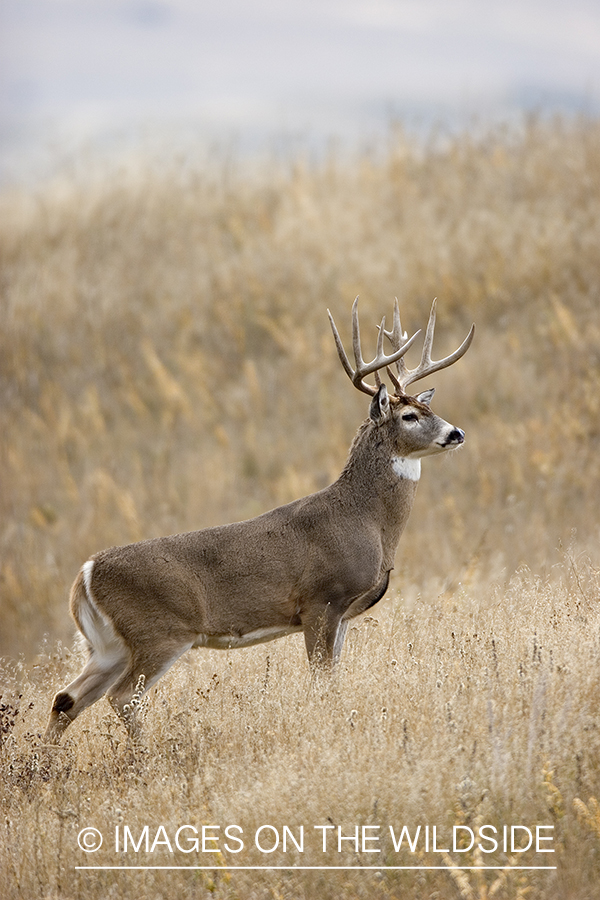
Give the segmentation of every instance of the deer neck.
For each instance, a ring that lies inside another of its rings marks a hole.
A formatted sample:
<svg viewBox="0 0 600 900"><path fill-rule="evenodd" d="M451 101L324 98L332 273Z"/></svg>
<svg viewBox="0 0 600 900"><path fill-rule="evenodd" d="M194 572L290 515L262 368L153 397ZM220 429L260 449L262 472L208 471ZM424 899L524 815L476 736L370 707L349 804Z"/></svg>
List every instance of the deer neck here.
<svg viewBox="0 0 600 900"><path fill-rule="evenodd" d="M384 566L392 569L396 549L411 512L421 471L420 459L405 458L389 449L386 441L367 420L361 427L351 448L346 465L337 483L349 509L364 522L368 521L375 526L381 537L384 556Z"/></svg>

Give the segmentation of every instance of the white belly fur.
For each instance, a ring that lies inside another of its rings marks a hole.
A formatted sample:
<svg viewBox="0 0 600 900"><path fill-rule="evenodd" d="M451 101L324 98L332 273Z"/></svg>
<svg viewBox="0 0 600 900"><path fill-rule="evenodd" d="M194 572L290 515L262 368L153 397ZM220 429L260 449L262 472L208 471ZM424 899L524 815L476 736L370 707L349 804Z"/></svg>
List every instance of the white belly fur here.
<svg viewBox="0 0 600 900"><path fill-rule="evenodd" d="M205 634L198 634L192 647L205 647L215 649L226 649L241 648L273 640L302 630L301 626L281 627L276 625L255 630L242 635L232 634L211 635Z"/></svg>

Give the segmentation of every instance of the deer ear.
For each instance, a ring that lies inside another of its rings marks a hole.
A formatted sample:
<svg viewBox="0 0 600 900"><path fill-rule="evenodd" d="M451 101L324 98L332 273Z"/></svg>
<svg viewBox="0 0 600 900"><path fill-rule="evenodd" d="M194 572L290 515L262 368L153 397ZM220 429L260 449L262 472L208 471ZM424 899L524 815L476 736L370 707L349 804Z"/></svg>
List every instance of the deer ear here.
<svg viewBox="0 0 600 900"><path fill-rule="evenodd" d="M420 402L427 406L429 406L435 391L435 389L430 389L417 395L416 399Z"/></svg>
<svg viewBox="0 0 600 900"><path fill-rule="evenodd" d="M377 425L383 424L390 416L390 404L386 385L382 383L379 388L371 403L369 414L372 421Z"/></svg>

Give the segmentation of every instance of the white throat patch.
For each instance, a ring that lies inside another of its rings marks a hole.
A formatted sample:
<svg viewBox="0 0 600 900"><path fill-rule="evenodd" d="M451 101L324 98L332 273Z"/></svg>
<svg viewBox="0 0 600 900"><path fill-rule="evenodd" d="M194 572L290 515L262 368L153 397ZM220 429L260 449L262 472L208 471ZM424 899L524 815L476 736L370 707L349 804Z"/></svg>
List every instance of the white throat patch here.
<svg viewBox="0 0 600 900"><path fill-rule="evenodd" d="M392 469L399 479L404 480L419 481L421 472L421 460L418 458L414 459L399 457L392 457Z"/></svg>

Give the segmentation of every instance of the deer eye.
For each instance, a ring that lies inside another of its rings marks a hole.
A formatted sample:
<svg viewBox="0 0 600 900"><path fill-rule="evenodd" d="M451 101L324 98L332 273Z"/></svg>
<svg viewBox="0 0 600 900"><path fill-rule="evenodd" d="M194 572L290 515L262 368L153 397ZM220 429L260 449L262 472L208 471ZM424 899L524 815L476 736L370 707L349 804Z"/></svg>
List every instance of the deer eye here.
<svg viewBox="0 0 600 900"><path fill-rule="evenodd" d="M402 420L405 421L417 421L418 417L416 413L412 412L408 412L402 415Z"/></svg>

